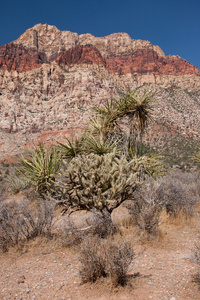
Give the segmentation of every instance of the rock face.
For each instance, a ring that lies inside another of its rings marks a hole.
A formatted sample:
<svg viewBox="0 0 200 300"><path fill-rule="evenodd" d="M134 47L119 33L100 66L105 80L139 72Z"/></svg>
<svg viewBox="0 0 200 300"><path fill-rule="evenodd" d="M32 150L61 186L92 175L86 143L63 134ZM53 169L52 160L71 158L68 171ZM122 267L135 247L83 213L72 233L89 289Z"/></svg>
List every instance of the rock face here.
<svg viewBox="0 0 200 300"><path fill-rule="evenodd" d="M106 66L105 60L102 57L98 49L91 45L86 45L84 46L77 46L73 47L66 51L56 59L56 62L60 65L66 65L69 67L71 67L77 64L93 64Z"/></svg>
<svg viewBox="0 0 200 300"><path fill-rule="evenodd" d="M195 133L200 134L199 116L200 106L199 90L200 86L200 70L185 60L177 56L166 56L158 46L152 45L149 41L135 40L125 33L115 33L105 37L95 37L90 34L79 35L68 31L60 31L54 26L38 24L29 29L14 42L0 47L0 158L20 152L24 144L27 144L40 136L46 139L59 139L66 135L68 136L86 125L91 106L100 104L113 97L118 97L119 91L123 92L145 84L150 84L150 88L161 92L158 97L160 101L155 111L159 112L159 117L155 112L155 119L167 123L173 123L174 127L179 126L185 134ZM171 86L177 86L176 100L170 91Z"/></svg>
<svg viewBox="0 0 200 300"><path fill-rule="evenodd" d="M41 61L40 57L38 53L35 49L30 48L26 48L22 45L18 45L11 43L3 46L0 46L0 69L9 71L13 71L24 72L32 70L41 66Z"/></svg>

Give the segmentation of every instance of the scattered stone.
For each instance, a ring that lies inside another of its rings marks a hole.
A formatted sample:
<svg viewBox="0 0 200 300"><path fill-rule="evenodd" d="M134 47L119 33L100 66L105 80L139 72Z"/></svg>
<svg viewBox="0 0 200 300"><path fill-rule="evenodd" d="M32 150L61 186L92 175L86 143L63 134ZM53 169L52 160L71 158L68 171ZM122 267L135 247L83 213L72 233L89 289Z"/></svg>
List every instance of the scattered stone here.
<svg viewBox="0 0 200 300"><path fill-rule="evenodd" d="M24 275L20 276L17 280L17 283L20 284L25 282L25 276Z"/></svg>

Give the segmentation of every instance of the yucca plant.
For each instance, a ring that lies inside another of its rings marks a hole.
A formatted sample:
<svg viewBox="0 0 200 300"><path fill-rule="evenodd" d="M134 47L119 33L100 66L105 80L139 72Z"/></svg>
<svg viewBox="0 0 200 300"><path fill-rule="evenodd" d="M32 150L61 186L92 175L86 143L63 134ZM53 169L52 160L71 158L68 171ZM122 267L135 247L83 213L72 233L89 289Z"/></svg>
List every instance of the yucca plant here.
<svg viewBox="0 0 200 300"><path fill-rule="evenodd" d="M34 150L28 150L28 156L26 157L23 156L20 161L21 168L19 170L24 176L27 180L32 182L35 186L36 190L42 195L48 192L53 184L55 180L55 176L59 171L62 163L62 159L61 155L55 147L47 148L45 147L44 143L40 143Z"/></svg>
<svg viewBox="0 0 200 300"><path fill-rule="evenodd" d="M119 140L113 141L107 138L106 140L100 138L100 137L89 134L85 136L84 143L84 152L87 153L93 153L99 155L104 155L104 154L112 152L114 148L117 148ZM118 148L117 150L119 150Z"/></svg>
<svg viewBox="0 0 200 300"><path fill-rule="evenodd" d="M76 156L83 152L83 142L84 138L83 137L79 139L78 138L74 138L76 139L71 141L70 140L66 138L66 142L65 143L57 142L59 144L58 149L59 149L61 153L63 158L66 159L71 159Z"/></svg>
<svg viewBox="0 0 200 300"><path fill-rule="evenodd" d="M131 93L126 94L118 100L112 100L101 107L95 107L94 109L96 113L105 118L110 118L114 127L116 126L118 121L124 117L128 117L129 121L129 135L125 134L125 147L124 151L126 154L126 156L129 156L129 149L131 145L137 146L137 141L142 139L142 136L147 125L148 120L151 118L152 109L152 105L151 105L154 100L155 93L150 92L146 89L145 91L137 90Z"/></svg>
<svg viewBox="0 0 200 300"><path fill-rule="evenodd" d="M93 109L96 113L96 114L110 118L112 117L113 121L115 121L118 117L117 105L116 106L117 100L115 99L110 99L112 100L108 101L103 105L101 107L97 106L93 107Z"/></svg>
<svg viewBox="0 0 200 300"><path fill-rule="evenodd" d="M196 155L191 159L194 161L198 163L200 163L200 152L196 153Z"/></svg>
<svg viewBox="0 0 200 300"><path fill-rule="evenodd" d="M100 141L103 141L107 139L110 132L112 132L114 128L114 123L113 125L114 119L112 115L93 115L88 122L90 126L87 130L87 132L88 132L95 136L99 136Z"/></svg>

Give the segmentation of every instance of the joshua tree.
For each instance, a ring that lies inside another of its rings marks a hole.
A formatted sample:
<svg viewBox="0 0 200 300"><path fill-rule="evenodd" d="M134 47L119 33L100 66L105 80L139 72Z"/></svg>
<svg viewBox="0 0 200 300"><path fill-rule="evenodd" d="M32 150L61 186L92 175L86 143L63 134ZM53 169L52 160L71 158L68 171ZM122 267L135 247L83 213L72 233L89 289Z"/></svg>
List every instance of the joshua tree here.
<svg viewBox="0 0 200 300"><path fill-rule="evenodd" d="M134 147L137 152L137 142L141 141L142 137L147 125L148 121L151 117L152 108L151 105L154 100L155 93L150 92L146 89L145 91L136 90L132 93L128 93L118 100L112 100L103 106L99 108L100 107L94 107L95 112L101 116L101 117L109 120L109 127L107 127L107 131L104 128L104 132L108 133L112 129L118 124L117 121L127 116L129 120L129 132L128 137L126 134L125 143L125 151L127 156L130 149ZM106 122L103 123L106 125Z"/></svg>

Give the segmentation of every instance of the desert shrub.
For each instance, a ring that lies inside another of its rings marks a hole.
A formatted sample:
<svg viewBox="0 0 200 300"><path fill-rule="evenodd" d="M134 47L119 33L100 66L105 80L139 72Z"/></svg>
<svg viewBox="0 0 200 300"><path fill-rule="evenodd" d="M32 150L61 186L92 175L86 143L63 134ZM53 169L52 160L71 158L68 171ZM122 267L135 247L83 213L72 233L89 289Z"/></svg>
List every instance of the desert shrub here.
<svg viewBox="0 0 200 300"><path fill-rule="evenodd" d="M158 228L160 224L160 212L159 207L152 196L150 194L147 198L142 193L138 193L133 202L126 205L131 216L133 217L134 223L140 230L148 239L158 234Z"/></svg>
<svg viewBox="0 0 200 300"><path fill-rule="evenodd" d="M87 239L81 244L80 253L80 257L79 259L81 263L80 273L82 280L84 283L89 282L95 282L98 278L107 276L106 267L106 258L104 257L105 253L104 249L99 238L95 237L91 238L91 237Z"/></svg>
<svg viewBox="0 0 200 300"><path fill-rule="evenodd" d="M0 207L0 249L3 251L7 251L11 247L17 245L23 245L24 242L34 238L40 235L51 237L52 232L53 210L54 205L52 203L48 203L45 201L38 205L36 209L32 210L29 206L30 202L24 202L20 204L13 202L9 204L2 203Z"/></svg>
<svg viewBox="0 0 200 300"><path fill-rule="evenodd" d="M193 212L193 206L199 202L199 181L197 173L189 173L183 172L179 170L175 170L167 175L153 180L150 178L146 180L144 185L136 189L134 196L136 204L139 200L140 205L145 205L146 202L151 203L152 209L159 212L163 209L166 210L167 214L174 217L183 216L187 217L192 216Z"/></svg>
<svg viewBox="0 0 200 300"><path fill-rule="evenodd" d="M197 204L198 198L197 193L192 185L188 183L188 178L185 176L180 177L176 174L168 175L164 177L160 180L158 188L156 190L156 194L157 202L161 206L165 208L167 213L172 216L177 217L182 214L186 216L191 216L193 213L193 207L196 202Z"/></svg>
<svg viewBox="0 0 200 300"><path fill-rule="evenodd" d="M5 177L8 184L8 188L10 192L11 191L14 194L16 194L28 187L29 183L28 181L27 181L18 174L14 174L10 176Z"/></svg>
<svg viewBox="0 0 200 300"><path fill-rule="evenodd" d="M56 184L58 188L54 193L54 197L63 202L65 201L66 209L71 208L77 209L90 210L94 208L102 212L104 210L110 213L124 201L130 197L138 185L142 184L145 177L150 175L152 176L159 170L160 164L155 160L144 156L139 158L135 157L128 162L125 156L117 157L115 150L111 153L100 156L93 154L83 155L76 157L69 163L67 163L65 168L62 172L62 180L58 181Z"/></svg>
<svg viewBox="0 0 200 300"><path fill-rule="evenodd" d="M29 151L29 157L22 157L20 163L21 166L19 170L23 175L26 179L34 184L36 189L41 195L46 193L50 190L52 185L54 184L55 178L59 171L62 163L61 155L55 147L51 148L46 148L44 144L40 143L33 151Z"/></svg>
<svg viewBox="0 0 200 300"><path fill-rule="evenodd" d="M120 285L124 286L127 282L128 278L128 269L134 257L134 253L131 246L129 242L122 240L118 243L111 239L105 239L103 240L96 236L92 237L88 237L81 245L80 252L80 259L81 264L80 273L83 282L95 282L98 278L103 277L110 277L114 285Z"/></svg>
<svg viewBox="0 0 200 300"><path fill-rule="evenodd" d="M0 202L6 199L8 195L8 184L4 177L2 181L0 181Z"/></svg>

